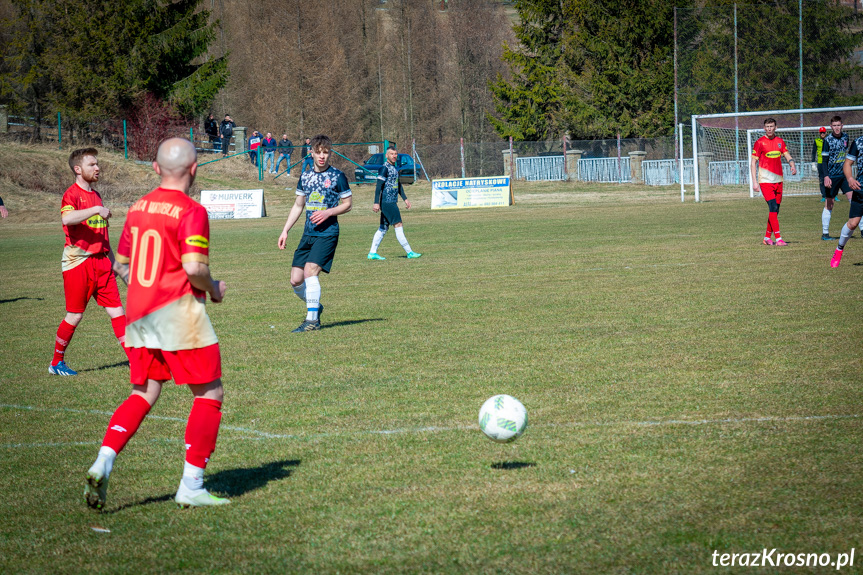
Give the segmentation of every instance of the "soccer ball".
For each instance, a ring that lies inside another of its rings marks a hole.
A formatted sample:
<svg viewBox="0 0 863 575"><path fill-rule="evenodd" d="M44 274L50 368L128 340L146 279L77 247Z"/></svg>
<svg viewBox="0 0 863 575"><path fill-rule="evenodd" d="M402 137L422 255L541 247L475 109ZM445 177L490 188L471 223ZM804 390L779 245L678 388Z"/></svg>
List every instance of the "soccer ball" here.
<svg viewBox="0 0 863 575"><path fill-rule="evenodd" d="M515 441L525 431L528 421L527 411L521 402L508 395L497 395L488 399L482 406L479 412L479 427L490 440L503 443Z"/></svg>

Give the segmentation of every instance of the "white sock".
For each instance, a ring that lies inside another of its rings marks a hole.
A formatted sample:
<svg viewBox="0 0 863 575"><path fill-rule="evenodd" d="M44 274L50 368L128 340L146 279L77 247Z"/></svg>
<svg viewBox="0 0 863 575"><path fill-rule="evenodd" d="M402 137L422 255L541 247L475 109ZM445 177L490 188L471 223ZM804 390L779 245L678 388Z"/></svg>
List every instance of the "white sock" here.
<svg viewBox="0 0 863 575"><path fill-rule="evenodd" d="M203 488L203 483L204 469L193 465L188 462L184 462L184 468L182 477L182 481L189 490L198 490Z"/></svg>
<svg viewBox="0 0 863 575"><path fill-rule="evenodd" d="M406 238L403 230L403 226L400 226L395 228L396 237L403 248L408 254L412 251L410 246Z"/></svg>
<svg viewBox="0 0 863 575"><path fill-rule="evenodd" d="M103 477L107 478L111 473L117 453L111 448L103 445L99 450L97 458L91 469L101 467L102 471Z"/></svg>
<svg viewBox="0 0 863 575"><path fill-rule="evenodd" d="M321 292L321 288L318 276L312 276L305 279L306 289L307 317L305 318L309 321L314 321L318 320L319 309Z"/></svg>
<svg viewBox="0 0 863 575"><path fill-rule="evenodd" d="M370 253L377 253L380 244L386 233L386 231L379 228L374 235L370 251Z"/></svg>
<svg viewBox="0 0 863 575"><path fill-rule="evenodd" d="M831 219L832 211L824 208L822 212L822 230L823 234L829 234L829 226Z"/></svg>
<svg viewBox="0 0 863 575"><path fill-rule="evenodd" d="M306 299L306 287L305 282L297 286L293 286L293 290L295 294L299 298L303 301L307 300Z"/></svg>
<svg viewBox="0 0 863 575"><path fill-rule="evenodd" d="M853 232L854 231L849 229L847 223L843 227L841 231L840 238L838 242L838 248L844 248Z"/></svg>

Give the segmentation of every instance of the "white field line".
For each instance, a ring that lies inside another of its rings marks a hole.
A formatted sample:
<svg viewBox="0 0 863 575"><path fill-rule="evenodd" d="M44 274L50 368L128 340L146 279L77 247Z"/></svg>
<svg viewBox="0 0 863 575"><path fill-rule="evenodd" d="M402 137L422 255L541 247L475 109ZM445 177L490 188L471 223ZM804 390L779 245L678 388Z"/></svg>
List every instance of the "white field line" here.
<svg viewBox="0 0 863 575"><path fill-rule="evenodd" d="M713 425L755 423L771 423L821 421L849 419L860 419L863 415L842 415L827 414L823 415L793 416L769 416L742 418L705 419L695 420L656 420L632 421L551 423L547 424L531 424L530 428L597 427L645 427ZM435 433L452 431L477 430L479 425L469 425L446 427L431 426L414 428L400 428L381 430L351 430L321 433L303 434L278 434L265 432L238 426L222 425L221 430L238 432L249 435L242 437L229 437L222 440L264 440L281 439L312 440L332 437L366 435L389 435ZM63 408L45 408L7 404L0 404L0 409L35 411L76 413L110 416L112 412ZM100 445L101 441L19 443L0 444L0 449ZM148 418L184 423L186 419L166 416L148 415ZM179 438L152 439L151 442L179 441Z"/></svg>

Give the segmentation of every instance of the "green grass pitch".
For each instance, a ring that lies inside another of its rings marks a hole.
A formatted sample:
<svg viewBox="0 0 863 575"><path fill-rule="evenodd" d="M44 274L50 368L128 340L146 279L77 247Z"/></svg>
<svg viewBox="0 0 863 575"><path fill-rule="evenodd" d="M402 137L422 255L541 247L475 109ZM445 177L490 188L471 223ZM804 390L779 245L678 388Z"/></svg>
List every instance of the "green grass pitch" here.
<svg viewBox="0 0 863 575"><path fill-rule="evenodd" d="M207 307L221 342L226 398L218 446L206 474L207 487L234 500L228 508L180 510L171 501L182 471L184 423L191 403L189 391L170 385L113 469L105 514L91 513L82 502L83 476L94 458L110 414L129 392L128 370L105 313L92 303L66 355L78 378L48 376L54 334L63 314L60 224L0 224L0 573L713 573L712 553L736 552L845 553L856 547L859 570L863 524L861 349L863 245L853 238L840 269L827 267L835 243L821 241L818 198L787 198L779 217L788 248L761 246L767 207L758 199L675 202L674 192L630 202L622 188L588 200L549 186L521 196L511 208L431 212L426 197L414 195L415 209L403 212L407 237L422 259L407 260L391 231L381 246L384 263L365 260L378 217L370 212L371 188L357 190L354 211L344 217L333 273L323 278L324 330L292 335L305 311L287 283L296 229L284 253L275 248L291 196L265 220L212 222L212 275L229 283L226 301ZM510 393L526 405L531 426L514 444L494 444L478 430L477 411L488 396ZM848 203L839 203L834 222L836 236ZM110 229L115 247L122 222L117 218Z"/></svg>

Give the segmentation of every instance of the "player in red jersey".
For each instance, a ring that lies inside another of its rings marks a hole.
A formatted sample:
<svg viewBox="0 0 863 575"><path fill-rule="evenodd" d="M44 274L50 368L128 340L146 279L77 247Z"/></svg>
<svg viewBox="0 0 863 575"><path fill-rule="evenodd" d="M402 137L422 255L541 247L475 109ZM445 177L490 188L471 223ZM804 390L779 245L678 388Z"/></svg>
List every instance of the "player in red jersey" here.
<svg viewBox="0 0 863 575"><path fill-rule="evenodd" d="M769 207L768 222L763 243L767 245L773 245L771 234L775 236L777 246L783 246L787 245L781 237L778 220L778 213L782 198L783 174L781 158L785 157L789 164L792 176L797 173L795 164L783 140L775 134L776 122L773 118L769 118L763 122L765 135L756 141L750 161L751 184L753 190L762 194ZM758 167L756 178L756 163Z"/></svg>
<svg viewBox="0 0 863 575"><path fill-rule="evenodd" d="M69 158L69 165L75 175L75 183L66 190L61 201L61 216L65 237L65 245L62 257L62 269L67 313L56 334L54 355L48 371L54 375L73 376L78 374L67 366L64 360L65 352L91 298L95 298L98 305L104 307L110 317L115 335L122 346L125 340L125 317L112 267L114 260L114 255L108 239L108 220L112 213L104 206L100 194L91 187L99 179L100 173L96 148L86 148L73 151Z"/></svg>
<svg viewBox="0 0 863 575"><path fill-rule="evenodd" d="M153 168L161 177L160 187L140 199L129 210L116 255L115 271L128 285L127 344L130 354L132 393L113 414L97 458L87 473L85 497L90 508L100 509L104 506L108 481L115 458L135 433L161 393L163 384L172 378L176 384L189 386L194 398L185 433L186 454L184 471L175 499L180 506L206 506L228 504L229 500L212 496L203 486L204 469L215 447L220 424L223 395L220 353L217 338L205 309L206 294L214 302L221 302L227 289L224 282L213 280L209 270L209 224L206 210L187 195L197 170L196 150L189 140L170 138L160 145Z"/></svg>

